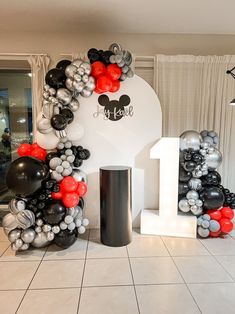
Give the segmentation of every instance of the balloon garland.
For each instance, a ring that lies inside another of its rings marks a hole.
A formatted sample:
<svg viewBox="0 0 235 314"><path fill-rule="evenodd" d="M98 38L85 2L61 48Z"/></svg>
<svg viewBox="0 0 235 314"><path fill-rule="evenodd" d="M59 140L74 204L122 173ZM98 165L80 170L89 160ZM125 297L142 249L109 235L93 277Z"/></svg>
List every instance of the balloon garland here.
<svg viewBox="0 0 235 314"><path fill-rule="evenodd" d="M37 127L36 142L32 144L24 143L18 147L19 158L12 162L6 175L6 186L17 196L9 202L9 212L3 219L3 228L11 244L12 250L21 251L27 250L30 246L38 248L54 243L61 248L67 248L73 244L79 234L83 234L90 221L83 216L84 200L83 198L87 192L87 181L86 174L79 169L90 156L89 150L77 144L84 133L84 129L74 118L74 114L80 107L79 101L80 97L89 97L95 92L101 94L107 92L116 92L120 87L122 81L135 75L130 68L132 57L130 52L122 49L119 44L112 44L108 51L98 50L94 48L88 50L88 60L77 59L73 61L63 60L57 63L56 67L48 71L45 78L46 83L43 88L43 94L42 109L37 118Z"/></svg>
<svg viewBox="0 0 235 314"><path fill-rule="evenodd" d="M232 218L234 218L235 200L235 195L221 185L221 176L216 170L220 165L222 161L222 156L220 152L216 147L219 141L217 132L204 130L200 134L195 131L186 131L181 134L180 139L179 178L179 188L178 192L179 196L179 211L197 216L197 232L199 236L204 238L209 237L216 237L231 232L233 228Z"/></svg>

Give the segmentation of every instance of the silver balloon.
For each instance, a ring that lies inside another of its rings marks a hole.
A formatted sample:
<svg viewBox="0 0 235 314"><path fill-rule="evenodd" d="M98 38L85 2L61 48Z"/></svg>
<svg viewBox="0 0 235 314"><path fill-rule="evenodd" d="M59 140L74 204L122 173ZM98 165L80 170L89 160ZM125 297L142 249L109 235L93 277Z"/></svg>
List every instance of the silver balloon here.
<svg viewBox="0 0 235 314"><path fill-rule="evenodd" d="M194 199L188 199L188 203L191 207L192 206L196 204L196 200Z"/></svg>
<svg viewBox="0 0 235 314"><path fill-rule="evenodd" d="M50 225L46 224L42 227L42 229L44 232L48 232L52 230L51 229L52 227Z"/></svg>
<svg viewBox="0 0 235 314"><path fill-rule="evenodd" d="M218 149L214 148L214 152L205 155L205 162L207 163L208 167L208 169L212 170L217 169L220 165L222 161L222 155Z"/></svg>
<svg viewBox="0 0 235 314"><path fill-rule="evenodd" d="M196 178L191 178L188 183L189 188L193 190L198 190L202 189L202 183L200 179Z"/></svg>
<svg viewBox="0 0 235 314"><path fill-rule="evenodd" d="M198 199L197 201L196 199L196 204L198 207L202 207L203 203L202 200Z"/></svg>
<svg viewBox="0 0 235 314"><path fill-rule="evenodd" d="M47 232L47 237L48 241L53 241L55 236L53 232L52 231L48 231L50 232Z"/></svg>
<svg viewBox="0 0 235 314"><path fill-rule="evenodd" d="M78 100L73 98L70 103L69 106L70 109L74 112L75 112L79 109L80 105Z"/></svg>
<svg viewBox="0 0 235 314"><path fill-rule="evenodd" d="M31 228L24 230L21 235L21 239L25 242L23 243L32 243L34 239L36 236L36 232Z"/></svg>
<svg viewBox="0 0 235 314"><path fill-rule="evenodd" d="M86 85L82 82L79 82L73 81L73 87L74 87L76 91L80 93L83 89L85 86Z"/></svg>
<svg viewBox="0 0 235 314"><path fill-rule="evenodd" d="M17 222L19 227L23 229L26 229L32 226L35 222L35 216L33 212L29 210L22 210L17 214L16 219Z"/></svg>
<svg viewBox="0 0 235 314"><path fill-rule="evenodd" d="M211 220L209 223L209 230L212 232L216 232L220 230L220 226L219 222L215 220Z"/></svg>
<svg viewBox="0 0 235 314"><path fill-rule="evenodd" d="M74 80L71 78L67 78L65 84L67 88L71 91L75 91L75 87L74 89L73 84Z"/></svg>
<svg viewBox="0 0 235 314"><path fill-rule="evenodd" d="M20 251L24 251L29 249L29 244L27 243L25 243L21 246Z"/></svg>
<svg viewBox="0 0 235 314"><path fill-rule="evenodd" d="M204 138L203 136L203 141L210 144L211 145L213 145L213 138L209 136L205 136Z"/></svg>
<svg viewBox="0 0 235 314"><path fill-rule="evenodd" d="M91 96L92 95L92 91L91 91L85 87L81 92L81 96L87 98Z"/></svg>
<svg viewBox="0 0 235 314"><path fill-rule="evenodd" d="M21 230L19 229L13 229L15 230L10 231L8 235L8 240L12 243L16 241L16 239L19 239L21 235Z"/></svg>
<svg viewBox="0 0 235 314"><path fill-rule="evenodd" d="M23 245L23 241L20 239L16 239L15 244L16 248L18 248L18 249L22 247Z"/></svg>
<svg viewBox="0 0 235 314"><path fill-rule="evenodd" d="M127 73L127 77L130 78L132 78L134 75L134 73L132 69L129 69Z"/></svg>
<svg viewBox="0 0 235 314"><path fill-rule="evenodd" d="M45 84L43 88L45 92L46 91L49 91L50 87L48 84Z"/></svg>
<svg viewBox="0 0 235 314"><path fill-rule="evenodd" d="M33 239L32 246L38 248L39 248L47 246L50 242L47 238L47 234L43 232L41 232L36 235L34 241Z"/></svg>
<svg viewBox="0 0 235 314"><path fill-rule="evenodd" d="M65 74L68 78L72 78L77 72L77 67L73 64L71 64L67 66L65 70Z"/></svg>
<svg viewBox="0 0 235 314"><path fill-rule="evenodd" d="M10 231L17 228L18 226L17 220L16 219L16 215L14 215L10 213L6 215L3 218L2 223L3 229L5 234L8 235Z"/></svg>
<svg viewBox="0 0 235 314"><path fill-rule="evenodd" d="M180 200L179 203L179 209L183 212L188 212L190 211L190 207L188 203L188 200L185 198L184 198Z"/></svg>
<svg viewBox="0 0 235 314"><path fill-rule="evenodd" d="M202 139L201 135L198 132L191 130L183 132L180 136L180 150L182 150L191 149L195 151L200 149L200 144L202 143Z"/></svg>
<svg viewBox="0 0 235 314"><path fill-rule="evenodd" d="M57 99L63 103L64 105L68 105L70 102L72 98L72 94L71 93L68 89L64 88L61 88L57 90L57 94L56 95Z"/></svg>
<svg viewBox="0 0 235 314"><path fill-rule="evenodd" d="M204 238L208 237L210 232L209 229L206 229L200 226L199 226L197 231L200 236Z"/></svg>
<svg viewBox="0 0 235 314"><path fill-rule="evenodd" d="M67 215L69 215L73 217L74 218L78 215L79 211L79 208L77 207L73 207L71 208L67 208Z"/></svg>
<svg viewBox="0 0 235 314"><path fill-rule="evenodd" d="M62 161L59 157L55 157L51 159L49 163L49 167L53 170L55 170L57 166L61 165Z"/></svg>
<svg viewBox="0 0 235 314"><path fill-rule="evenodd" d="M41 118L38 122L37 124L37 128L40 133L45 134L51 133L53 130L53 129L51 125L50 119L45 118Z"/></svg>
<svg viewBox="0 0 235 314"><path fill-rule="evenodd" d="M75 59L72 63L72 65L76 66L78 68L85 62L81 59Z"/></svg>
<svg viewBox="0 0 235 314"><path fill-rule="evenodd" d="M86 174L82 171L78 169L73 169L72 175L71 176L78 182L85 182L87 185L87 178Z"/></svg>
<svg viewBox="0 0 235 314"><path fill-rule="evenodd" d="M58 234L60 231L60 227L57 225L56 225L52 227L52 231L54 234Z"/></svg>
<svg viewBox="0 0 235 314"><path fill-rule="evenodd" d="M94 78L90 76L88 82L86 84L86 88L91 91L93 91L95 88L95 82Z"/></svg>
<svg viewBox="0 0 235 314"><path fill-rule="evenodd" d="M44 103L42 109L43 115L46 117L44 118L51 119L52 115L53 117L54 111L53 113L54 109L52 104L47 102L48 103Z"/></svg>
<svg viewBox="0 0 235 314"><path fill-rule="evenodd" d="M86 218L85 217L82 221L82 225L85 227L87 227L89 224L89 220Z"/></svg>
<svg viewBox="0 0 235 314"><path fill-rule="evenodd" d="M89 78L87 74L84 74L82 77L82 81L86 84L88 82Z"/></svg>
<svg viewBox="0 0 235 314"><path fill-rule="evenodd" d="M196 216L201 215L203 211L202 207L198 207L197 205L192 205L194 206L190 206L192 207L190 208L192 213Z"/></svg>
<svg viewBox="0 0 235 314"><path fill-rule="evenodd" d="M197 200L199 197L199 195L196 191L192 190L190 191L186 194L186 197L188 200L191 199Z"/></svg>
<svg viewBox="0 0 235 314"><path fill-rule="evenodd" d="M91 67L90 63L86 62L84 62L79 66L82 67L84 69L85 73L85 74L90 75L91 71Z"/></svg>

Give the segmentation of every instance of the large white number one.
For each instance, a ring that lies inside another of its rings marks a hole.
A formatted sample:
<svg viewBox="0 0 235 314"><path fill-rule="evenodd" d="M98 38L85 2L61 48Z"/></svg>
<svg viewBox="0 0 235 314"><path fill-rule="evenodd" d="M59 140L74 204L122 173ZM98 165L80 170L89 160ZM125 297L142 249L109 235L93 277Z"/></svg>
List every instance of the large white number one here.
<svg viewBox="0 0 235 314"><path fill-rule="evenodd" d="M178 181L179 159L179 138L162 138L150 149L150 159L160 159L160 177L159 184L160 188L159 199L159 211L144 209L141 213L141 233L148 234L172 236L185 237L196 237L196 226L197 222L195 216L182 215L178 215Z"/></svg>

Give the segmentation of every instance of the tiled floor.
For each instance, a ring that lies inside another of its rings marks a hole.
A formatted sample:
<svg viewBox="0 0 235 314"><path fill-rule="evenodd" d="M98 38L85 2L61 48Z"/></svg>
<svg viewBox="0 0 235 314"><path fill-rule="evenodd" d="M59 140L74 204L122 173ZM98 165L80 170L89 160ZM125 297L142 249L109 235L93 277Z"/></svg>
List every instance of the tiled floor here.
<svg viewBox="0 0 235 314"><path fill-rule="evenodd" d="M208 239L204 240L146 236L141 235L137 230L133 231L133 239L131 244L126 247L116 248L109 247L99 244L99 230L91 230L67 250L59 250L55 245L45 249L28 251L17 255L10 250L8 242L0 227L0 314L65 314L192 314L210 314L235 314L235 233L223 239Z"/></svg>

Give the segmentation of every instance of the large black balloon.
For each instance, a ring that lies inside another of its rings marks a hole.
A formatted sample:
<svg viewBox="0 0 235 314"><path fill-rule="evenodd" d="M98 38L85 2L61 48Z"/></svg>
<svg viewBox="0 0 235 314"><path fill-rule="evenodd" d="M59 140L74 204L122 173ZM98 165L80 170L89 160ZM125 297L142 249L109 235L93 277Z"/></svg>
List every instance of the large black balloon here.
<svg viewBox="0 0 235 314"><path fill-rule="evenodd" d="M220 174L216 171L212 171L210 172L205 176L203 176L199 179L201 179L202 183L203 186L208 185L219 186L221 182L221 178Z"/></svg>
<svg viewBox="0 0 235 314"><path fill-rule="evenodd" d="M51 124L54 129L59 131L64 130L67 126L68 123L66 118L61 114L58 114L54 115L51 119Z"/></svg>
<svg viewBox="0 0 235 314"><path fill-rule="evenodd" d="M203 202L203 205L205 209L217 209L223 206L224 200L224 195L221 189L217 187L213 186L209 187L205 187L201 193L200 194L200 198Z"/></svg>
<svg viewBox="0 0 235 314"><path fill-rule="evenodd" d="M13 161L10 165L6 174L6 184L9 189L17 195L24 196L29 196L33 194L39 190L44 180L46 180L49 176L49 169L47 165L42 161L33 157L25 156L17 159Z"/></svg>
<svg viewBox="0 0 235 314"><path fill-rule="evenodd" d="M71 246L76 240L77 234L77 230L75 229L72 231L71 231L67 229L66 230L62 230L57 234L55 236L54 240L55 244L64 249L65 249Z"/></svg>
<svg viewBox="0 0 235 314"><path fill-rule="evenodd" d="M71 64L71 61L69 60L62 60L58 62L56 66L56 68L62 71L63 72L65 72L66 67Z"/></svg>
<svg viewBox="0 0 235 314"><path fill-rule="evenodd" d="M190 172L187 171L182 167L180 165L179 170L179 181L183 182L187 182L191 179L191 175L192 176Z"/></svg>
<svg viewBox="0 0 235 314"><path fill-rule="evenodd" d="M60 114L64 116L67 121L68 124L72 123L72 122L74 119L74 115L72 111L68 108L65 108L61 110Z"/></svg>
<svg viewBox="0 0 235 314"><path fill-rule="evenodd" d="M46 84L50 85L50 87L57 89L64 87L65 87L65 83L66 79L65 73L62 70L55 68L48 71L45 78Z"/></svg>
<svg viewBox="0 0 235 314"><path fill-rule="evenodd" d="M179 196L186 195L189 190L188 184L186 183L179 182L178 190L178 194L181 195Z"/></svg>
<svg viewBox="0 0 235 314"><path fill-rule="evenodd" d="M52 224L57 224L61 222L64 218L66 214L66 209L62 202L59 200L53 200L49 202L48 202L46 206L43 210L43 218L47 223Z"/></svg>

